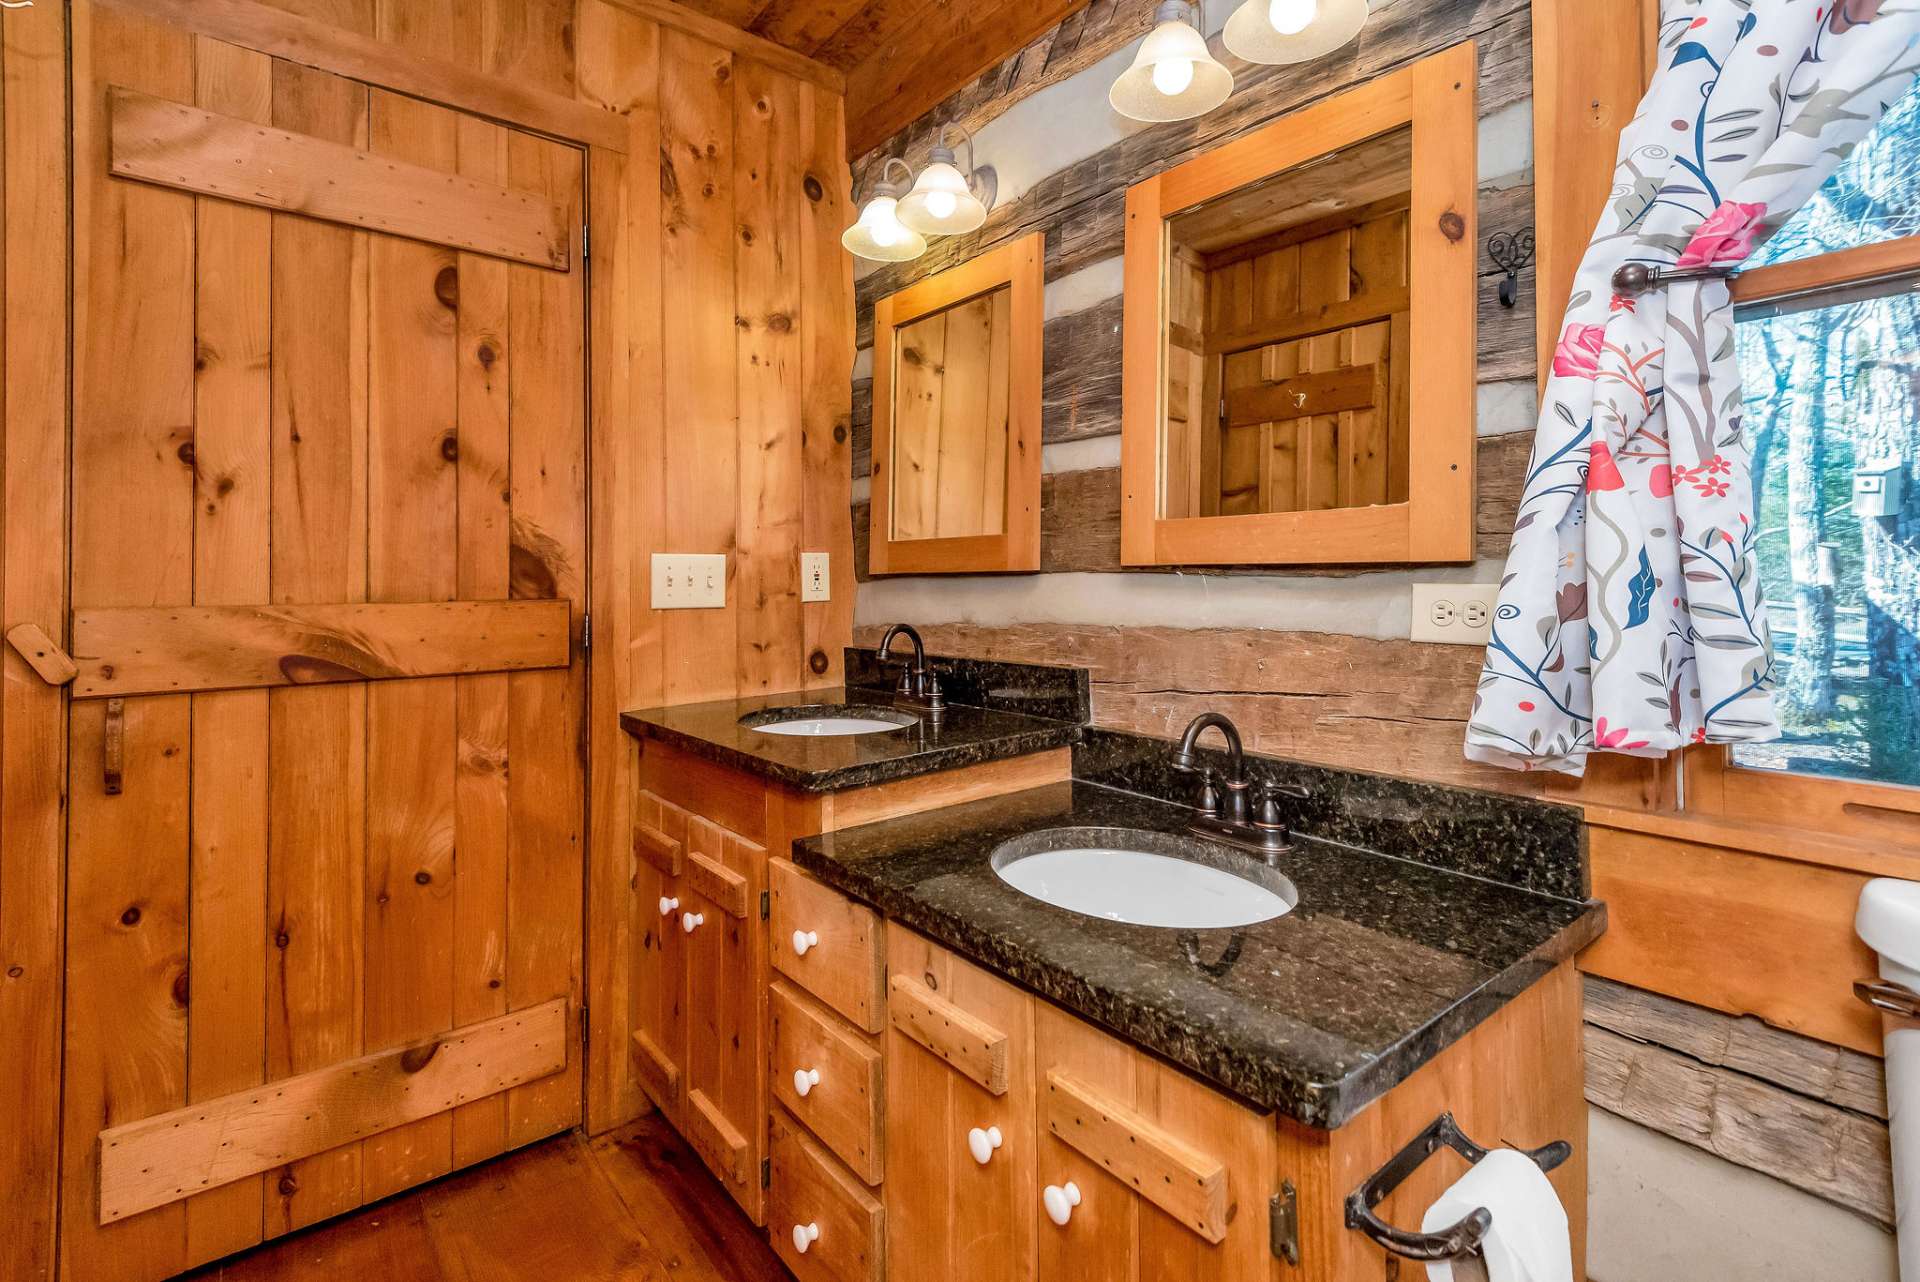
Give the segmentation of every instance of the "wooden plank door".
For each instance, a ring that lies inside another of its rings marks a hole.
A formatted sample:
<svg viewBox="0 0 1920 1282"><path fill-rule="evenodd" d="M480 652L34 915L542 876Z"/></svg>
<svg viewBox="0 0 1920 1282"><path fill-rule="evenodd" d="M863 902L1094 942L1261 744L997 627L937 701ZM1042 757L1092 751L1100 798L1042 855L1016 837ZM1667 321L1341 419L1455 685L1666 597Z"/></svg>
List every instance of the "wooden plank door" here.
<svg viewBox="0 0 1920 1282"><path fill-rule="evenodd" d="M72 702L62 1222L66 1278L160 1278L574 1124L580 1116L579 1002L581 959L584 657L577 639L586 572L581 154L563 145L101 6L73 5L74 165L73 610L138 610L165 644L168 607L323 607L344 625L278 664L285 680L208 676L205 656L166 693ZM366 1137L221 1184L182 1170L176 1199L103 1225L101 1132L292 1078L317 1091L337 1065L402 1046L401 1070L417 1073L447 1034L549 1006L566 1007L565 1069L511 1084L469 1080L431 1115L362 1101L338 1131ZM380 682L325 658L329 646L382 648L355 612L380 603L491 602L500 618L530 600L571 602L569 639L543 667L488 671L486 634L461 638L474 660ZM558 267L484 238L485 208L550 210ZM207 195L239 136L264 149L293 191ZM109 104L142 103L146 123L192 107L228 122L168 138L135 135ZM113 175L138 143L189 149L162 184ZM406 238L378 231L397 202L415 210Z"/></svg>

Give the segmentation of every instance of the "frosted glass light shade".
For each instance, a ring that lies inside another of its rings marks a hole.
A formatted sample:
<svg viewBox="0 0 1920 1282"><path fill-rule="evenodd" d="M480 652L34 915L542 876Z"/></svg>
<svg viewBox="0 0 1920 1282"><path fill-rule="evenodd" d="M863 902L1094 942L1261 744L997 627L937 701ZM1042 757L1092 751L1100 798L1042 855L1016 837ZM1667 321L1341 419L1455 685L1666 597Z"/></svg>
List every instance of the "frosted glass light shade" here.
<svg viewBox="0 0 1920 1282"><path fill-rule="evenodd" d="M936 158L922 170L912 190L899 204L898 217L905 226L927 235L947 235L968 232L980 228L987 216L987 208L971 191L964 175L949 161Z"/></svg>
<svg viewBox="0 0 1920 1282"><path fill-rule="evenodd" d="M1233 90L1233 74L1213 58L1200 32L1182 18L1168 15L1170 9L1187 7L1162 5L1160 21L1142 43L1132 65L1113 84L1108 98L1114 110L1132 119L1150 122L1175 121L1199 116L1223 103Z"/></svg>
<svg viewBox="0 0 1920 1282"><path fill-rule="evenodd" d="M1229 18L1221 36L1228 51L1248 62L1272 65L1300 63L1321 57L1343 47L1358 35L1369 17L1368 0L1317 0L1317 15L1298 33L1285 33L1275 27L1273 19L1276 7L1285 15L1295 11L1296 3L1276 4L1276 0L1245 0Z"/></svg>
<svg viewBox="0 0 1920 1282"><path fill-rule="evenodd" d="M877 195L868 201L855 224L843 233L842 246L858 257L885 262L907 261L918 257L926 251L927 245L924 236L901 222L897 215L898 200L892 195Z"/></svg>

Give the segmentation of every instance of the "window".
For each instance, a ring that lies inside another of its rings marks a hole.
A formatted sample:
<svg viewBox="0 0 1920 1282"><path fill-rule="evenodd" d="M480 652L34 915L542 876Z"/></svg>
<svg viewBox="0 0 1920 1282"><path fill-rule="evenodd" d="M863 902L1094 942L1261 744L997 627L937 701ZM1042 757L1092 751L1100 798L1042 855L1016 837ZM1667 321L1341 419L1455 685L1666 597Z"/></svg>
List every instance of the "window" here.
<svg viewBox="0 0 1920 1282"><path fill-rule="evenodd" d="M1747 435L1754 451L1761 578L1777 651L1776 698L1786 735L1776 743L1741 746L1716 756L1728 791L1789 773L1920 788L1920 91L1897 103L1808 205L1760 249L1735 282L1737 347L1745 383ZM1920 806L1882 800L1901 811Z"/></svg>

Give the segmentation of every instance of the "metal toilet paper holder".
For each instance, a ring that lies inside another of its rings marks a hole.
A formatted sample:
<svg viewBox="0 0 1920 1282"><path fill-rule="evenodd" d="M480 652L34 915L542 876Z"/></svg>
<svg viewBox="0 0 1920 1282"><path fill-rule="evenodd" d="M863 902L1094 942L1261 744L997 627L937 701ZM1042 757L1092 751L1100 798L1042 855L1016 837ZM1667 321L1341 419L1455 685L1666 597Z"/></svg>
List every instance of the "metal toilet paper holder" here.
<svg viewBox="0 0 1920 1282"><path fill-rule="evenodd" d="M1358 1231L1392 1254L1418 1261L1456 1260L1479 1255L1481 1244L1492 1226L1492 1214L1485 1207L1477 1208L1457 1223L1437 1233L1415 1233L1386 1224L1373 1211L1441 1147L1450 1148L1471 1163L1478 1163L1489 1151L1468 1138L1459 1128L1452 1114L1446 1111L1350 1194L1345 1203L1345 1225ZM1563 1140L1524 1153L1545 1172L1551 1172L1572 1154L1571 1144Z"/></svg>

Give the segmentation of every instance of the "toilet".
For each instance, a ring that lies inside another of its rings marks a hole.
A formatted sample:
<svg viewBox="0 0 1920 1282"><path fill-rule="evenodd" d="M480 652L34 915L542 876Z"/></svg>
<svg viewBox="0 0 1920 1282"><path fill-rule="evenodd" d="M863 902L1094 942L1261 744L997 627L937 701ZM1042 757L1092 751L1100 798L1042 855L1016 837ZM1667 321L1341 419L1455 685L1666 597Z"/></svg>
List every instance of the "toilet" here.
<svg viewBox="0 0 1920 1282"><path fill-rule="evenodd" d="M1920 1021L1889 1014L1885 1018L1886 1080L1893 1156L1895 1198L1901 1282L1920 1282ZM1920 994L1920 883L1884 878L1871 881L1863 888L1856 919L1857 935L1878 953L1882 993L1896 1001ZM1888 993L1887 985L1899 986Z"/></svg>

